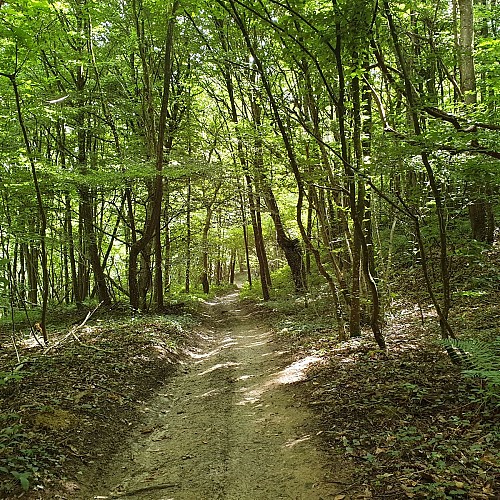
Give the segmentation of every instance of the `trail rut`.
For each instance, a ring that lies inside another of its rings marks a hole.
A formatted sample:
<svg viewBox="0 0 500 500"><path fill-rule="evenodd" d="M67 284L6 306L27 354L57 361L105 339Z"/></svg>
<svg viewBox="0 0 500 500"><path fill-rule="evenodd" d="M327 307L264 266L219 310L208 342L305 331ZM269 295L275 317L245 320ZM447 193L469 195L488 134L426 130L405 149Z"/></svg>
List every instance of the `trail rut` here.
<svg viewBox="0 0 500 500"><path fill-rule="evenodd" d="M315 437L304 432L304 425L310 416L307 409L295 395L291 383L298 381L309 364L317 360L311 357L292 362L288 353L279 351L268 329L259 317L259 313L239 306L236 292L207 305L208 325L206 335L206 350L191 353L192 360L145 409L145 422L122 455L115 459L97 487L93 498L168 499L177 500L200 499L254 500L297 499L309 500L334 498L336 485L328 481L327 459L314 447Z"/></svg>

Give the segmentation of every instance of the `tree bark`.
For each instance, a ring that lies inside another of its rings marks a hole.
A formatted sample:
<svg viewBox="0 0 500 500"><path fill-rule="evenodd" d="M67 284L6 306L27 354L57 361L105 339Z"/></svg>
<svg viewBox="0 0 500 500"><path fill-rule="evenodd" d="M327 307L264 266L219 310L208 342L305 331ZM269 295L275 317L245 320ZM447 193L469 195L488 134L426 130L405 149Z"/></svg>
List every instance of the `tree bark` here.
<svg viewBox="0 0 500 500"><path fill-rule="evenodd" d="M44 342L48 343L48 338L46 326L46 320L48 303L49 287L49 279L46 244L47 218L35 162L32 149L24 119L21 106L21 100L17 83L16 74L8 75L3 74L2 76L7 76L11 83L14 93L18 120L24 141L30 164L32 178L36 196L39 220L40 251L42 272L42 307L40 325ZM32 264L35 270L38 266L37 260Z"/></svg>
<svg viewBox="0 0 500 500"><path fill-rule="evenodd" d="M145 229L142 237L132 244L129 255L129 265L128 276L130 299L130 304L133 309L139 309L139 288L137 266L139 254L144 250L153 237L158 226L158 221L161 215L163 194L163 182L164 144L167 125L167 119L172 73L172 57L174 37L174 29L176 21L176 14L179 4L178 0L174 0L168 14L167 31L165 41L163 65L163 89L160 112L158 120L158 139L154 142L156 146L155 151L155 157L156 175L153 186L153 196L151 213L145 223ZM154 110L150 109L151 120L154 124ZM148 65L144 64L145 73L149 73ZM152 97L147 104L152 107Z"/></svg>
<svg viewBox="0 0 500 500"><path fill-rule="evenodd" d="M275 226L277 237L277 241L284 253L292 274L296 292L301 293L307 290L305 270L300 242L299 240L288 237L284 229L277 204L271 189L266 184L265 178L263 182L259 182L261 189L264 188L264 197L270 211ZM247 28L236 7L234 0L230 0L233 17L237 24L244 38L247 47L257 67L275 119L284 143L290 167L300 189L301 177L296 158L284 123L281 117L277 103L262 63L250 38ZM254 113L254 122L258 126L259 115ZM257 104L254 100L252 104ZM259 174L263 174L262 169Z"/></svg>
<svg viewBox="0 0 500 500"><path fill-rule="evenodd" d="M191 277L191 217L191 180L192 179L188 178L187 194L186 207L186 256L185 279L185 292L188 293L190 292Z"/></svg>
<svg viewBox="0 0 500 500"><path fill-rule="evenodd" d="M474 48L474 23L473 0L458 0L460 19L459 56L460 86L466 104L470 105L477 103L476 83L475 68L473 52Z"/></svg>

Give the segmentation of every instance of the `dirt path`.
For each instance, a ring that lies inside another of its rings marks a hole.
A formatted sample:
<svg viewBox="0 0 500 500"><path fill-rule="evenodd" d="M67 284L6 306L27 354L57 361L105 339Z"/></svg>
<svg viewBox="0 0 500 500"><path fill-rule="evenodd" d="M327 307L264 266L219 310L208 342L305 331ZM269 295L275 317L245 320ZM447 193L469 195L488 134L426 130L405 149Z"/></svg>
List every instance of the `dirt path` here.
<svg viewBox="0 0 500 500"><path fill-rule="evenodd" d="M270 334L256 313L239 307L236 292L208 305L209 324L213 326L207 333L207 351L192 354L193 360L182 373L175 377L145 410L145 425L138 430L127 451L113 463L92 498L235 500L316 499L333 499L338 485L327 481L326 459L314 446L314 439L301 428L309 417L308 411L294 395L293 388L286 385L301 378L303 371L315 359L309 358L290 364L286 353L277 351Z"/></svg>

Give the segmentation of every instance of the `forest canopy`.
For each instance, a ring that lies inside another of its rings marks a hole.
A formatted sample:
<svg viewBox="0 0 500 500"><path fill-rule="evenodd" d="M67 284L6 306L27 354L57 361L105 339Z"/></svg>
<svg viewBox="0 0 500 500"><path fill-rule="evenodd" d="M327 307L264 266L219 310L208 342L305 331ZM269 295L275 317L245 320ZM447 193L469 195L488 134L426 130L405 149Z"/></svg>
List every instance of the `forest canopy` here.
<svg viewBox="0 0 500 500"><path fill-rule="evenodd" d="M48 305L127 302L133 310L163 310L178 299L178 293L211 289L234 279L235 270L247 273L248 281L266 301L273 295L272 271L286 267L292 295L326 295L334 311L339 339L360 335L362 324L369 324L378 345L384 349L385 309L396 293L395 276L400 270L419 269L411 277L425 289L439 320L442 338L456 337L450 316L461 269L480 258L495 241L500 160L498 103L500 88L499 8L494 0L388 1L231 0L203 1L112 0L108 2L26 0L0 2L0 275L1 311L41 308L39 327L46 340Z"/></svg>

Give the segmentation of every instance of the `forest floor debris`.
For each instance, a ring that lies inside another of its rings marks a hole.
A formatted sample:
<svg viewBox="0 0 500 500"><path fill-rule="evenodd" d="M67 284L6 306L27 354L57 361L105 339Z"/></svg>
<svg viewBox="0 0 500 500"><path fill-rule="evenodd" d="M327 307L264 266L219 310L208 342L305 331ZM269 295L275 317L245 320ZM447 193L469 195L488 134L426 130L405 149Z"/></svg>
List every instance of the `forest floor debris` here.
<svg viewBox="0 0 500 500"><path fill-rule="evenodd" d="M83 344L71 338L44 354L36 342L29 337L19 341L18 347L21 360L21 369L11 371L16 364L9 332L1 332L1 342L5 347L0 354L0 370L7 378L0 387L0 497L15 498L20 486L31 489L29 493L18 492L25 498L39 498L54 487L59 488L61 483L70 491L76 490L83 471L92 469L94 462L105 463L117 450L132 426L142 417L141 408L175 371L178 364L185 356L183 352L185 347L198 341L193 331L194 319L188 315L179 316L146 315L133 318L107 312L94 318L77 333ZM59 333L55 326L51 329L53 345L71 328L60 326L76 320L69 316L58 322ZM8 374L17 374L19 378L14 380L8 379Z"/></svg>
<svg viewBox="0 0 500 500"><path fill-rule="evenodd" d="M393 305L394 314L386 328L388 353L380 352L367 331L363 337L339 344L327 324L332 320L315 302L305 314L292 297L273 312L262 305L243 305L256 310L258 317L274 324L280 344L292 348L294 360L315 360L306 380L292 381L296 402L307 399L313 419L306 433L321 441L329 460L332 499L370 498L495 499L500 497L500 431L498 401L488 400L481 380L463 378L459 368L451 364L438 340L435 317L430 307L401 302ZM190 316L146 316L132 321L121 317L103 319L97 316L78 334L85 344L70 340L43 357L39 347L21 346L21 356L27 360L20 370L11 372L13 354L4 348L0 360L3 373L14 377L0 385L1 432L0 437L0 472L4 498L82 498L85 485L96 484L134 427L139 434L154 441L159 428L151 423L149 406L163 389L185 357L187 347L211 341L206 326L199 328ZM455 305L454 325L462 333L491 338L498 333L500 307L495 290L482 295L462 294ZM178 481L163 481L157 488L142 492L143 498L157 498L154 493L178 488ZM230 307L222 308L219 319L229 328L235 327ZM190 451L178 459L189 467L196 457ZM237 370L235 359L222 370L215 369L209 374ZM10 335L3 333L2 344L8 346ZM23 492L18 486L28 483L31 491ZM224 387L232 388L236 383L226 380ZM300 435L290 446L302 443ZM345 476L338 477L339 463Z"/></svg>
<svg viewBox="0 0 500 500"><path fill-rule="evenodd" d="M431 308L400 303L394 308L397 312L386 329L388 352L384 353L378 350L368 330L362 338L351 340L340 345L332 338L329 330L295 331L287 315L281 335L293 340L296 350L309 355L321 354L326 361L309 372L308 388L309 404L316 410L318 431L323 435L325 447L336 457L342 457L357 468L360 482L374 498L410 498L443 499L461 498L500 499L500 411L498 399L488 399L482 380L463 378L460 369L451 363L438 339L437 322ZM495 293L481 297L481 301L465 298L455 307L461 312L453 320L462 333L470 328L493 336L500 321L500 306Z"/></svg>

